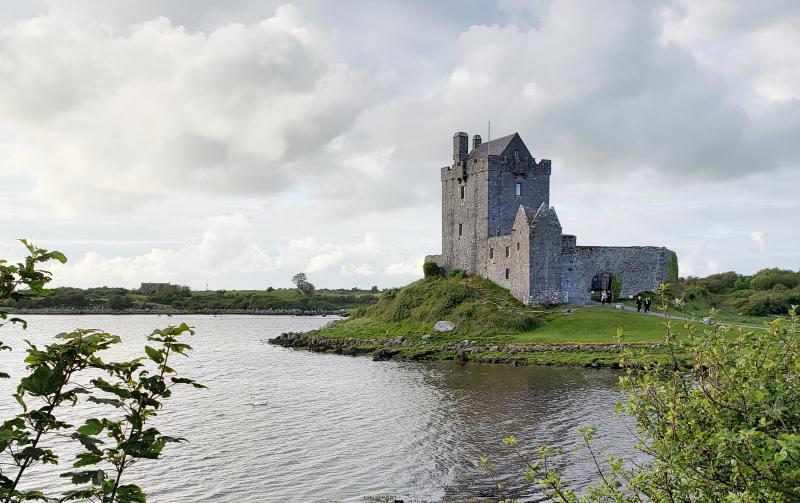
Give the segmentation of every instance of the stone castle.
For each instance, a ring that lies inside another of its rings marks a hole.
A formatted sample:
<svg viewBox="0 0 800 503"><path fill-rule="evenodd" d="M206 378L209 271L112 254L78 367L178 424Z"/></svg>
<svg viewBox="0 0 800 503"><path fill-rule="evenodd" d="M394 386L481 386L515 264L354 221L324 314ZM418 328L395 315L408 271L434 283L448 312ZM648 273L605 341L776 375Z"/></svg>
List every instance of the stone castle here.
<svg viewBox="0 0 800 503"><path fill-rule="evenodd" d="M657 288L660 283L677 278L677 259L673 252L663 247L642 246L628 247L578 246L574 235L564 234L555 210L550 204L551 160L536 160L517 133L483 143L479 135L474 136L471 152L467 133L459 132L453 137L453 163L441 169L442 197L442 255L426 256L426 261L436 262L444 271L457 268L486 278L508 289L517 298L527 304L558 303L584 304L589 302L593 291L616 290L621 298Z"/></svg>

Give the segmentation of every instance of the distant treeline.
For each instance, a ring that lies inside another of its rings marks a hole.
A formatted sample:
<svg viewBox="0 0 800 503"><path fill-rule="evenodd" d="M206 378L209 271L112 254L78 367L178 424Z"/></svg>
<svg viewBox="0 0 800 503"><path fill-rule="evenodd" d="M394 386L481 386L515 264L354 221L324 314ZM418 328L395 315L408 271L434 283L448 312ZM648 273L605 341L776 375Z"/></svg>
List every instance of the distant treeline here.
<svg viewBox="0 0 800 503"><path fill-rule="evenodd" d="M56 288L47 296L14 301L8 299L3 305L12 309L63 309L83 311L170 310L197 312L234 310L273 311L299 310L304 311L329 311L354 309L375 303L379 294L377 289L367 290L354 289L316 290L311 296L294 289L241 290L191 291L188 287L176 285L163 285L148 292L118 288L103 287L83 289L67 287Z"/></svg>
<svg viewBox="0 0 800 503"><path fill-rule="evenodd" d="M786 313L792 305L800 305L800 272L775 268L761 270L753 275L743 275L732 272L716 274L703 278L688 277L678 282L675 293L685 299L690 307L697 311L710 307L717 308L725 312L750 316L780 315Z"/></svg>
<svg viewBox="0 0 800 503"><path fill-rule="evenodd" d="M376 287L370 290L353 289L317 290L310 294L294 289L192 291L186 286L164 284L150 291L103 287L83 289L64 287L54 289L49 296L12 301L6 300L4 306L13 309L63 309L83 311L168 310L195 312L222 311L324 311L351 310L377 303L380 293ZM674 285L672 294L685 299L690 310L700 314L712 307L720 309L723 313L750 316L780 315L786 313L792 305L800 305L800 272L771 268L762 270L753 275L742 275L731 271L702 278L690 277L681 279Z"/></svg>

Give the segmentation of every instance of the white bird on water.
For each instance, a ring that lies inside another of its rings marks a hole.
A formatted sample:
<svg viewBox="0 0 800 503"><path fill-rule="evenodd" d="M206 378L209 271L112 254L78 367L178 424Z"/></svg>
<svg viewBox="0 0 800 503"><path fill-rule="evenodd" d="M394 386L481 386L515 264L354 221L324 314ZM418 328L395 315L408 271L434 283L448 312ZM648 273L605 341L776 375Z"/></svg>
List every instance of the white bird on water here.
<svg viewBox="0 0 800 503"><path fill-rule="evenodd" d="M262 401L256 401L255 397L251 394L249 404L252 406L266 406L267 404L266 400Z"/></svg>

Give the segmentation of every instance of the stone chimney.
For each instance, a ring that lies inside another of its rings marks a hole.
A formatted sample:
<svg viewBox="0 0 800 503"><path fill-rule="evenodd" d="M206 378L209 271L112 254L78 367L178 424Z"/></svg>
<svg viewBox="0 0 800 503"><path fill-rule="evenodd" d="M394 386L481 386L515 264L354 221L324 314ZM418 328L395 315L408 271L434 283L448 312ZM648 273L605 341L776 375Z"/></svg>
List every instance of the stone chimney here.
<svg viewBox="0 0 800 503"><path fill-rule="evenodd" d="M467 132L458 132L454 134L453 141L453 158L455 165L466 159L468 154L468 148L469 138Z"/></svg>
<svg viewBox="0 0 800 503"><path fill-rule="evenodd" d="M476 134L476 135L473 136L473 149L475 149L482 144L482 140L481 136Z"/></svg>

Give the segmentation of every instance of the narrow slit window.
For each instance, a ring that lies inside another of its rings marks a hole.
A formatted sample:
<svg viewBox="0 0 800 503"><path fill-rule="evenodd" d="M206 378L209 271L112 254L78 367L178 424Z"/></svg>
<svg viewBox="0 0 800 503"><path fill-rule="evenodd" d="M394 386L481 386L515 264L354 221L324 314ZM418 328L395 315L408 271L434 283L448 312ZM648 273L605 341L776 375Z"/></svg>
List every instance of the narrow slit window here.
<svg viewBox="0 0 800 503"><path fill-rule="evenodd" d="M465 186L461 185L463 186L460 186L460 198L463 199L464 199L465 195Z"/></svg>
<svg viewBox="0 0 800 503"><path fill-rule="evenodd" d="M505 250L505 255L506 257L510 257L510 247L506 247Z"/></svg>
<svg viewBox="0 0 800 503"><path fill-rule="evenodd" d="M515 184L515 195L517 196L521 196L522 184L518 182L516 183Z"/></svg>
<svg viewBox="0 0 800 503"><path fill-rule="evenodd" d="M518 252L520 249L520 244L521 243L517 242L517 245L516 248Z"/></svg>
<svg viewBox="0 0 800 503"><path fill-rule="evenodd" d="M510 277L510 269L506 268L505 271L505 279L509 279Z"/></svg>
<svg viewBox="0 0 800 503"><path fill-rule="evenodd" d="M461 236L462 236L463 232L463 224L459 223L458 226L458 235Z"/></svg>
<svg viewBox="0 0 800 503"><path fill-rule="evenodd" d="M492 259L493 259L493 248L490 248L489 251L489 258Z"/></svg>

